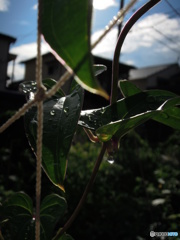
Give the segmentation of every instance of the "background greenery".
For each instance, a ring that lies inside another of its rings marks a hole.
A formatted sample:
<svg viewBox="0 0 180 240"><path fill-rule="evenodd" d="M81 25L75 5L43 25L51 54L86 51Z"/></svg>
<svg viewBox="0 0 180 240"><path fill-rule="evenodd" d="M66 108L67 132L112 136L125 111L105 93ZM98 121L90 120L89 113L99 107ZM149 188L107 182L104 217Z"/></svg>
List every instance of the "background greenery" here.
<svg viewBox="0 0 180 240"><path fill-rule="evenodd" d="M87 201L76 220L68 232L77 240L88 240L107 239L112 238L116 240L123 239L148 239L150 230L159 231L178 231L180 223L180 147L180 136L179 132L174 132L170 135L162 138L160 142L149 140L145 134L138 135L135 131L131 131L127 136L122 139L120 148L115 158L115 163L111 164L107 161L108 157L107 154L103 161L94 186L88 197ZM35 201L35 170L36 160L29 146L22 126L24 121L20 119L0 136L0 202L2 202L10 195L14 192L23 191L31 196ZM67 198L68 208L65 221L70 216L77 204L89 179L94 163L100 149L100 144L96 144L90 143L84 133L78 128L68 159L68 167L65 185L66 193L63 193L51 184L44 173L42 177L43 182L42 187L42 198L47 195L54 192L59 193ZM8 112L0 118L2 122L12 113ZM163 130L168 132L169 128ZM2 225L2 231L5 231Z"/></svg>

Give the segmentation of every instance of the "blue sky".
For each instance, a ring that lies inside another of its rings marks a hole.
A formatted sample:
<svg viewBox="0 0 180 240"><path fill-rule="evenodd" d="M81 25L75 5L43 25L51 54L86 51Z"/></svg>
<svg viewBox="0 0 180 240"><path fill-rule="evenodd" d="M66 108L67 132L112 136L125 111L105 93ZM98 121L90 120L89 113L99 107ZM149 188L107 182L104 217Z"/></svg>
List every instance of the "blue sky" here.
<svg viewBox="0 0 180 240"><path fill-rule="evenodd" d="M125 63L134 65L138 67L142 67L170 63L178 62L180 57L180 0L163 0L153 8L137 22L128 35L123 46L120 60ZM16 44L11 45L10 52L18 55L16 62L15 73L16 79L23 79L24 66L17 63L21 61L36 56L36 36L37 0L0 0L0 32L14 37L17 39ZM94 8L93 12L92 33L92 42L100 35L105 27L117 12L119 9L120 0L94 0L93 3ZM114 28L100 44L93 50L93 54L107 58L112 59L117 37L117 28ZM126 16L124 22L131 16L133 11L148 1L143 0L139 0ZM42 49L44 53L48 51L48 47L43 42ZM12 64L10 64L8 71L11 72ZM126 5L130 0L125 0ZM171 7L168 3L169 3L173 6Z"/></svg>

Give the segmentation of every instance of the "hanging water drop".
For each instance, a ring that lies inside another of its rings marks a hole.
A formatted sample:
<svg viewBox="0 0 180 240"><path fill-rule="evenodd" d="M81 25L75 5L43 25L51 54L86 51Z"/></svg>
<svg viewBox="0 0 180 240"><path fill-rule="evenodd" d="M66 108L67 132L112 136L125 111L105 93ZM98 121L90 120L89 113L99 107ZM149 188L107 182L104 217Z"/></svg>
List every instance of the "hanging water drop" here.
<svg viewBox="0 0 180 240"><path fill-rule="evenodd" d="M111 164L114 164L115 160L114 160L113 156L108 156L108 157L107 161Z"/></svg>
<svg viewBox="0 0 180 240"><path fill-rule="evenodd" d="M111 164L114 164L114 160L109 160L107 161Z"/></svg>

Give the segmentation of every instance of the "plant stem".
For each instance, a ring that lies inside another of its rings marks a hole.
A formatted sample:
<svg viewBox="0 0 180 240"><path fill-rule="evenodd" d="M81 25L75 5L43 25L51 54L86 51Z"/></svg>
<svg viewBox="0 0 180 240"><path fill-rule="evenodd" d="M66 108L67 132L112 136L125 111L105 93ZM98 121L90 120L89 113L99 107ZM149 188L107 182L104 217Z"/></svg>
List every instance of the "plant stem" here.
<svg viewBox="0 0 180 240"><path fill-rule="evenodd" d="M98 171L104 155L106 150L106 143L103 143L101 150L95 164L91 177L89 181L81 198L76 208L71 216L64 226L64 227L59 229L56 235L52 240L58 240L63 234L71 225L77 216L85 201L89 192L90 192L92 186L94 182Z"/></svg>
<svg viewBox="0 0 180 240"><path fill-rule="evenodd" d="M151 8L159 2L162 0L151 0L145 4L135 12L132 16L127 22L121 32L118 38L114 54L112 70L112 78L111 97L111 104L115 103L117 101L118 85L119 67L119 58L121 49L125 39L128 33L131 28L141 16L147 12Z"/></svg>

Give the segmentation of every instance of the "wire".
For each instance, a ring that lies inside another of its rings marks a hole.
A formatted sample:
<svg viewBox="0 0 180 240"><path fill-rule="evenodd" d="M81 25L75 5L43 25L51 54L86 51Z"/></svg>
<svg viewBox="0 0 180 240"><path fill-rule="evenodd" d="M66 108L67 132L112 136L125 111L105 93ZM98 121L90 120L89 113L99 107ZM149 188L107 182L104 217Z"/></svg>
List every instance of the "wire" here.
<svg viewBox="0 0 180 240"><path fill-rule="evenodd" d="M168 0L165 0L165 1L169 6L175 13L176 15L180 17L180 13L172 6L173 5L169 3Z"/></svg>

